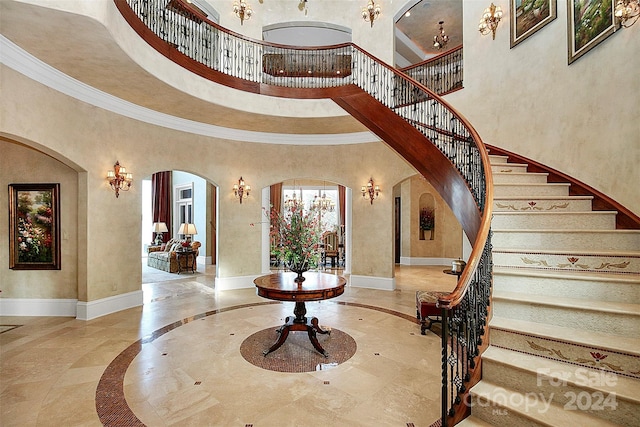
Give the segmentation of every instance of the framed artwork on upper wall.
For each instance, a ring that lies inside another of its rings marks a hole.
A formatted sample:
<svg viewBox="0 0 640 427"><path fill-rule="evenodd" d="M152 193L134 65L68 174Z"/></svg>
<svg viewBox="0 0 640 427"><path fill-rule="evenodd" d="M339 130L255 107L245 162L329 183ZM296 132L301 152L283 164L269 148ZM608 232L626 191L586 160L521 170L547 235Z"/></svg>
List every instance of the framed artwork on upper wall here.
<svg viewBox="0 0 640 427"><path fill-rule="evenodd" d="M10 254L9 258L10 268L16 270L61 270L60 237L59 183L51 184L9 184L9 212L10 226L9 235L10 239L9 244Z"/></svg>
<svg viewBox="0 0 640 427"><path fill-rule="evenodd" d="M568 10L568 63L570 64L578 59L615 32L615 21L613 0L567 0Z"/></svg>
<svg viewBox="0 0 640 427"><path fill-rule="evenodd" d="M557 0L510 0L510 9L511 49L517 45L552 21L556 19L557 15Z"/></svg>

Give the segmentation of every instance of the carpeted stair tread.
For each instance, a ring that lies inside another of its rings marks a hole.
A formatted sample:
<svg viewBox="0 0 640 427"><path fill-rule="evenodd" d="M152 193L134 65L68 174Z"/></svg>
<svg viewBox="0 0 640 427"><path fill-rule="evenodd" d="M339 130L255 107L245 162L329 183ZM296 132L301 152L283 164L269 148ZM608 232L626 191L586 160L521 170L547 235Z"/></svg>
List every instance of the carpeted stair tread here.
<svg viewBox="0 0 640 427"><path fill-rule="evenodd" d="M524 334L536 337L540 337L572 344L588 347L600 348L635 355L640 357L640 338L626 337L623 341L619 337L599 332L565 327L523 320L506 318L497 316L493 316L489 324L490 328L500 329Z"/></svg>
<svg viewBox="0 0 640 427"><path fill-rule="evenodd" d="M640 304L597 301L571 298L549 297L542 295L526 294L522 293L499 291L494 291L493 296L494 301L505 300L517 301L535 305L548 305L575 309L580 310L584 310L640 316Z"/></svg>
<svg viewBox="0 0 640 427"><path fill-rule="evenodd" d="M498 385L486 380L483 380L474 386L471 390L472 395L486 396L490 400L492 396L497 399L488 408L490 411L495 408L504 408L510 413L517 413L520 419L525 419L522 424L515 421L513 425L528 425L535 424L542 426L559 427L571 426L590 427L611 427L619 425L590 415L581 411L566 411L562 406L555 404L546 404L540 399L504 399L505 395L523 394L521 392ZM548 398L544 399L548 402Z"/></svg>
<svg viewBox="0 0 640 427"><path fill-rule="evenodd" d="M527 375L536 382L542 372L555 373L563 373L566 383L586 390L599 391L606 393L615 393L617 398L640 405L640 380L617 375L615 383L610 383L603 381L593 384L585 385L583 380L577 378L575 373L579 367L554 360L522 353L506 349L490 346L483 354L483 363L496 363L506 369L515 369L521 372L521 376ZM494 379L483 376L482 382L486 381L490 382ZM597 376L598 371L594 369L586 371Z"/></svg>

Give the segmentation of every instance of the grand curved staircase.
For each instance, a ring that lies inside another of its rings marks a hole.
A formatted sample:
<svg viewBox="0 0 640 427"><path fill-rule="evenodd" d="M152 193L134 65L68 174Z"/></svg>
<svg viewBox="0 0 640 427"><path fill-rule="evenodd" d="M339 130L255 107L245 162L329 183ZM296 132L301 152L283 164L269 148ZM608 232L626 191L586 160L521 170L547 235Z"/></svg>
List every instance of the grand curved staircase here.
<svg viewBox="0 0 640 427"><path fill-rule="evenodd" d="M483 378L471 391L471 416L459 424L466 426L579 426L640 425L640 230L615 229L617 211L592 211L592 196L569 196L570 183L547 182L547 173L527 173L527 164L509 162L507 156L491 155L494 183L493 251L494 269L490 347L482 354Z"/></svg>
<svg viewBox="0 0 640 427"><path fill-rule="evenodd" d="M568 183L549 182L546 173L529 172L526 164L510 163L507 156L488 156L484 145L472 126L435 93L421 84L420 70L396 71L353 44L311 49L270 45L238 36L212 23L183 0L113 0L117 8L138 34L163 55L193 72L224 85L255 93L294 98L331 98L392 147L432 183L452 208L474 248L455 290L438 301L443 316L442 353L442 425L452 425L466 417L461 425L534 426L639 425L640 401L640 230L616 230L617 212L592 211L591 197L570 195ZM635 228L640 228L640 217L625 211ZM461 74L461 59L453 58L452 69ZM456 90L457 82L447 82L442 91ZM442 81L440 73L430 78Z"/></svg>

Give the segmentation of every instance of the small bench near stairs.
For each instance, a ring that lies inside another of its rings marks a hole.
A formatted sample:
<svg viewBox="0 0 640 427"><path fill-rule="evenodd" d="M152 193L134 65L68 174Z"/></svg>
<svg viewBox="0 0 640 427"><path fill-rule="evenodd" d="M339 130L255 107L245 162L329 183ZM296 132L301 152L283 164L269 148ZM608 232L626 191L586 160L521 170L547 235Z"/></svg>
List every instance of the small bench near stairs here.
<svg viewBox="0 0 640 427"><path fill-rule="evenodd" d="M421 334L425 335L427 329L431 329L432 324L435 322L441 322L441 309L436 307L437 302L440 297L448 294L451 292L439 291L416 291L416 301L417 317L421 325Z"/></svg>

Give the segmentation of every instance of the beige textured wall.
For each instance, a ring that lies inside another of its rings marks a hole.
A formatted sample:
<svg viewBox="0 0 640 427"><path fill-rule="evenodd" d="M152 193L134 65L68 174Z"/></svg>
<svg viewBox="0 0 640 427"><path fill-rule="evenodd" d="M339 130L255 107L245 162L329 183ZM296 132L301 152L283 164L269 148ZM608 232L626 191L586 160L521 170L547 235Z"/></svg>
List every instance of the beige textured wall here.
<svg viewBox="0 0 640 427"><path fill-rule="evenodd" d="M462 228L451 210L429 182L417 175L413 176L402 183L402 225L403 239L402 256L414 258L456 258L462 256ZM430 241L430 232L425 230L425 240L420 240L419 220L420 204L420 197L425 194L433 195L436 221L434 231L434 239Z"/></svg>
<svg viewBox="0 0 640 427"><path fill-rule="evenodd" d="M636 77L640 68L640 25L619 30L574 63L567 65L567 0L557 0L557 19L514 48L509 48L509 22L507 13L499 26L495 41L478 33L477 23L488 1L464 1L464 89L446 98L467 117L486 142L526 156L569 174L612 197L640 215L640 199L637 187L640 177L640 80Z"/></svg>
<svg viewBox="0 0 640 427"><path fill-rule="evenodd" d="M50 298L73 299L77 298L77 220L77 201L78 185L77 172L60 162L38 151L18 143L8 141L0 137L0 188L4 189L0 193L0 239L3 243L0 247L0 288L3 297L24 298ZM60 205L66 207L60 214L61 270L9 270L9 226L9 215L8 210L9 202L8 185L15 183L60 183Z"/></svg>
<svg viewBox="0 0 640 427"><path fill-rule="evenodd" d="M199 175L220 188L218 236L219 276L223 278L261 274L260 231L249 225L262 220L260 197L250 197L240 206L230 190L240 175L253 187L255 196L261 193L257 190L291 178L325 179L353 189L353 227L352 270L354 274L378 277L393 277L392 187L416 172L382 143L357 144L337 146L302 146L258 144L223 140L184 133L142 123L84 104L34 82L3 66L0 83L4 90L0 106L0 134L40 145L78 171L79 252L78 259L78 295L81 300L91 301L140 289L141 277L140 259L137 248L141 238L140 222L141 210L140 180L159 170L181 170ZM103 178L117 159L134 175L133 189L116 199ZM380 197L372 205L362 199L358 189L371 177L383 188ZM15 276L15 283L22 282L22 276ZM3 292L3 297L15 297Z"/></svg>

